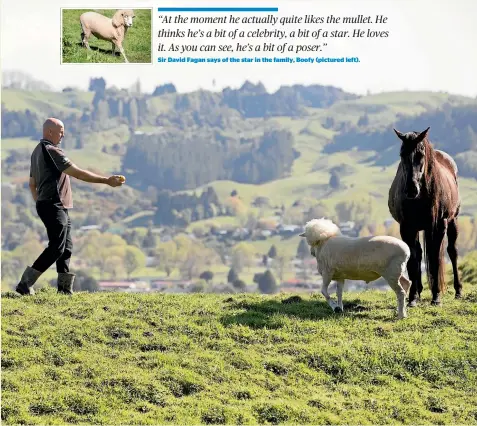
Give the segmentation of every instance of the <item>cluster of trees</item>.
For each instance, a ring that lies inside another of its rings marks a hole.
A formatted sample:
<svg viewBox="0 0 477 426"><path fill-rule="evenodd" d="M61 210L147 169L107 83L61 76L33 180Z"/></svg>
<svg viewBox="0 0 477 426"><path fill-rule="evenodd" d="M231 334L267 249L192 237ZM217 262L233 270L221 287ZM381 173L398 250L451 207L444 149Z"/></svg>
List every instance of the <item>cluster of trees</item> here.
<svg viewBox="0 0 477 426"><path fill-rule="evenodd" d="M293 147L294 141L291 133L283 130L268 131L260 138L248 140L236 140L208 130L203 130L192 133L180 133L169 131L151 135L145 134L133 135L129 142L127 151L123 159L123 169L131 170L131 178L139 184L177 191L187 189L192 189L215 180L229 179L239 182L257 184L281 178L290 172L293 162L298 155Z"/></svg>
<svg viewBox="0 0 477 426"><path fill-rule="evenodd" d="M400 142L396 137L392 129L394 127L403 132L412 131L423 131L427 126L431 126L430 140L437 149L441 149L456 157L462 175L477 178L477 162L474 163L477 159L473 154L477 148L477 105L453 106L445 103L441 109L427 112L416 117L402 117L393 125L381 130L363 130L358 127L352 127L335 136L330 144L325 146L323 153L331 153L350 150L354 148L364 151L374 151L378 153L374 159L376 165L387 166L399 160L399 154Z"/></svg>
<svg viewBox="0 0 477 426"><path fill-rule="evenodd" d="M275 93L268 93L262 83L253 84L247 80L240 89L236 90L225 88L222 92L223 103L229 107L238 110L244 118L249 118L279 116L298 116L306 114L305 107L325 108L340 100L349 100L358 98L357 95L351 94L334 87L317 85L305 86L301 85L285 86L280 87Z"/></svg>
<svg viewBox="0 0 477 426"><path fill-rule="evenodd" d="M169 226L186 226L191 222L215 217L226 213L225 209L223 208L215 191L212 187L208 187L199 197L197 194L175 193L166 190L158 191L155 204L156 210L154 221L158 224Z"/></svg>

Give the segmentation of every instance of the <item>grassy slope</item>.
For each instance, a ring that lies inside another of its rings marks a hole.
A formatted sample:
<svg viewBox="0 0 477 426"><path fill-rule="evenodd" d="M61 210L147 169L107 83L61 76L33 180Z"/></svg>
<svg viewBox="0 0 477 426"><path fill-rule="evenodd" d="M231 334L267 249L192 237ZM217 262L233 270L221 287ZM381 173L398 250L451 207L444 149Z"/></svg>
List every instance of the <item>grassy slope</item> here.
<svg viewBox="0 0 477 426"><path fill-rule="evenodd" d="M400 423L423 424L475 424L477 420L476 372L477 346L476 342L477 288L466 285L466 300L456 301L448 293L441 308L430 307L428 293L422 307L412 310L408 319L402 322L394 321L395 299L391 293L345 294L345 302L352 303L344 315L333 315L322 298L305 296L299 303L284 304L285 296L233 295L189 295L77 294L72 298L59 297L50 289L30 298L2 298L2 419L4 424L62 424L67 423L146 424L249 423L378 424Z"/></svg>
<svg viewBox="0 0 477 426"><path fill-rule="evenodd" d="M117 51L114 57L111 52L112 46L110 42L98 39L93 35L89 40L89 44L92 50L88 52L86 49L81 46L81 29L79 21L80 15L88 9L64 9L62 18L63 26L63 63L84 63L88 62L115 63L124 63L124 57ZM151 14L151 9L135 9L136 18L134 18L133 25L128 31L123 45L127 58L130 63L151 63L152 59L151 54L151 33L152 29ZM110 9L105 10L93 10L111 18L116 10Z"/></svg>
<svg viewBox="0 0 477 426"><path fill-rule="evenodd" d="M269 197L273 206L290 206L299 198L312 197L326 205L332 211L337 203L341 201L361 200L370 197L375 200L376 220L383 220L389 217L386 199L388 190L395 171L396 164L383 170L379 167L374 167L362 162L373 153L351 151L323 156L320 152L323 145L333 137L334 132L322 127L321 122L326 116L334 117L336 122L348 121L355 124L367 110L370 118L370 127L381 128L394 122L396 113L414 115L438 107L446 102L455 105L476 101L468 98L441 93L419 92L391 92L367 96L358 100L340 102L325 110L311 108L307 117L296 119L285 117L277 117L266 120L255 119L249 121L254 123L256 133L260 134L264 128L273 125L288 129L296 135L296 149L302 154L294 163L290 176L260 185L240 184L229 181L215 181L202 187L213 186L221 198L225 199L235 188L245 203L249 204L257 196ZM43 93L2 90L2 100L9 109L45 109L47 104L58 105L58 108L78 108L91 100L92 93L47 94ZM127 136L125 132L119 135L113 135L114 131L100 133L81 150L68 150L69 156L80 165L94 167L107 172L117 172L120 166L120 157L101 153L101 146L125 142ZM347 164L355 168L355 173L342 179L347 189L329 193L329 168L340 164ZM475 179L461 179L462 197L464 201L463 213L477 214L477 194L475 190ZM174 104L174 94L149 99L149 107L157 113L168 111ZM2 159L5 154L4 149L28 146L28 141L22 138L2 140ZM395 138L390 134L390 143L396 143ZM265 215L273 214L273 210L265 211ZM5 182L13 178L2 176ZM313 171L318 164L318 171ZM38 104L44 100L46 104ZM302 133L305 128L308 132Z"/></svg>

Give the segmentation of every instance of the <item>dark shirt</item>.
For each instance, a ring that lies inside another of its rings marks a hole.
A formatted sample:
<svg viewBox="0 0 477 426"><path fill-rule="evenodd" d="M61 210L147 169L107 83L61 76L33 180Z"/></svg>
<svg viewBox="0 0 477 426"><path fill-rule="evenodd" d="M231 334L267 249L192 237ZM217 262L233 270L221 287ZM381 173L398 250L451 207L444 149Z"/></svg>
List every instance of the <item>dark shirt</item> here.
<svg viewBox="0 0 477 426"><path fill-rule="evenodd" d="M41 139L39 144L34 148L31 158L30 177L34 177L36 182L38 197L38 201L50 201L54 203L60 202L64 208L69 209L73 207L73 203L70 177L66 174L62 172L73 163L67 157L62 149L45 139Z"/></svg>

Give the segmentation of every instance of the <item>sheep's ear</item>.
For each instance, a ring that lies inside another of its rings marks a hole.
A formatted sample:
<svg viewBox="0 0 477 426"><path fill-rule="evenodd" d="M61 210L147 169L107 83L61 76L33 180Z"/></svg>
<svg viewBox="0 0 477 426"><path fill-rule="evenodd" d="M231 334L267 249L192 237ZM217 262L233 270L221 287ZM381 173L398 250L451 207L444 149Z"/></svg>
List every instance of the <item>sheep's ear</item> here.
<svg viewBox="0 0 477 426"><path fill-rule="evenodd" d="M123 16L123 12L120 10L117 10L112 18L112 23L114 27L118 27L122 25L123 24L123 20L122 22L121 18Z"/></svg>
<svg viewBox="0 0 477 426"><path fill-rule="evenodd" d="M298 235L301 237L305 237L305 233L302 233Z"/></svg>

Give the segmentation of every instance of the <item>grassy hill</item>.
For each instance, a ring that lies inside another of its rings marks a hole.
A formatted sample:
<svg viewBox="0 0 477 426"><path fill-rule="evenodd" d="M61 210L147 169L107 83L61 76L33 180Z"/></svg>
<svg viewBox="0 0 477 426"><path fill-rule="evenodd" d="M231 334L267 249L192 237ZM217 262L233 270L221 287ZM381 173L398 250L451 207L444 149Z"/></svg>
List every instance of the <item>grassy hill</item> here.
<svg viewBox="0 0 477 426"><path fill-rule="evenodd" d="M318 201L333 214L336 205L343 201L372 202L374 220L382 221L388 218L387 193L396 169L398 159L388 167L376 166L371 159L376 153L372 151L348 150L326 155L322 150L340 133L343 126L355 126L365 114L368 121L363 129L370 132L385 128L397 121L399 117L411 117L440 108L475 104L475 99L443 93L423 92L391 92L370 95L351 100L339 100L327 108L306 108L306 115L293 117L239 118L224 129L222 134L234 137L252 137L263 134L266 129L284 129L292 131L295 143L294 148L301 154L294 162L290 173L282 178L261 184L238 183L226 180L219 180L207 183L195 190L199 191L208 186L212 186L223 201L234 188L251 212L257 212L250 205L257 196L269 197L271 208L262 209L261 215L274 216L274 207L283 205L288 208L299 199L312 198ZM55 113L60 116L73 112L80 115L84 108L91 104L93 93L77 91L60 93L48 92L35 92L7 89L2 91L2 100L9 111L23 111L28 109L39 114L49 115ZM121 168L121 156L103 149L116 145L125 146L129 137L128 125L124 124L116 128L91 133L81 149L66 145L66 149L70 158L82 167L91 167L106 173L125 173ZM194 108L211 98L215 103L219 102L220 95L199 91L188 95L172 93L146 98L150 116L179 116L182 112L176 111L178 100L188 96L186 104ZM473 216L477 215L477 193L475 189L475 179L461 178L461 187L463 203L462 212ZM32 149L35 142L23 137L2 139L2 160L16 150ZM330 170L337 166L350 168L351 173L341 177L342 187L336 191L329 188ZM20 179L25 179L25 171L14 171L8 175L2 172L3 182L16 182ZM147 132L157 129L155 125L145 124L135 129ZM399 144L394 135L389 133L389 145ZM333 126L326 125L327 121L331 121ZM421 127L425 128L427 123L423 122ZM140 224L149 219L144 218Z"/></svg>
<svg viewBox="0 0 477 426"><path fill-rule="evenodd" d="M225 424L274 424L283 423L316 424L380 424L399 423L422 424L475 424L477 420L477 361L476 333L477 287L465 282L465 300L455 302L452 291L445 296L443 308L431 307L427 290L423 306L410 311L408 320L395 321L396 300L391 292L345 293L345 314L334 315L319 294L292 299L284 295L267 296L248 294L222 295L194 295L76 294L73 298L60 297L50 289L44 289L34 297L16 298L7 292L2 299L2 420L4 424Z"/></svg>

